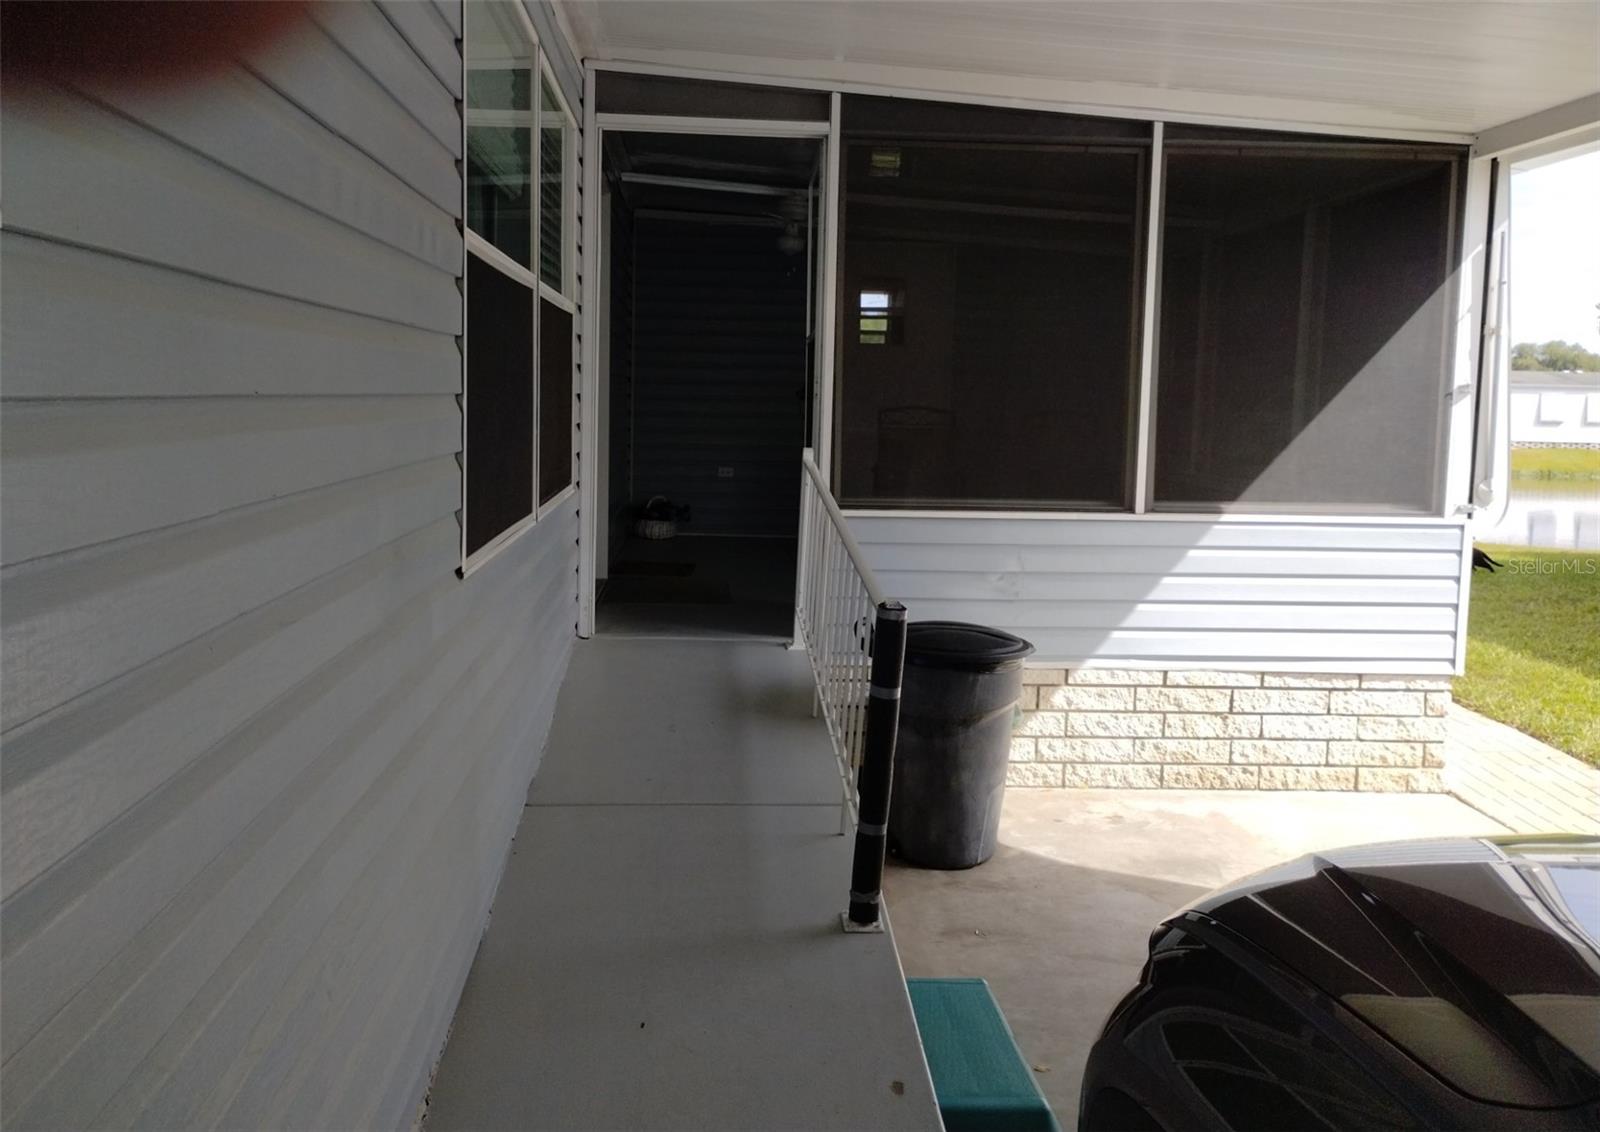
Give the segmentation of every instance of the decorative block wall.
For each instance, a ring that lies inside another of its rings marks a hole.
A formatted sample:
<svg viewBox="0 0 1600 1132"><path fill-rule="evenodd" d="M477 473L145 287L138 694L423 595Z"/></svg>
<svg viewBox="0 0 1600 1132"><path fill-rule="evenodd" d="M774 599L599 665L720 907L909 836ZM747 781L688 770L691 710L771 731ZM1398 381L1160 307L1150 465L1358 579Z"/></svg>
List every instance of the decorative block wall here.
<svg viewBox="0 0 1600 1132"><path fill-rule="evenodd" d="M1445 719L1450 697L1450 678L1198 671L1030 668L1025 673L1022 712L1012 743L1008 783L1017 787L1097 787L1441 792Z"/></svg>

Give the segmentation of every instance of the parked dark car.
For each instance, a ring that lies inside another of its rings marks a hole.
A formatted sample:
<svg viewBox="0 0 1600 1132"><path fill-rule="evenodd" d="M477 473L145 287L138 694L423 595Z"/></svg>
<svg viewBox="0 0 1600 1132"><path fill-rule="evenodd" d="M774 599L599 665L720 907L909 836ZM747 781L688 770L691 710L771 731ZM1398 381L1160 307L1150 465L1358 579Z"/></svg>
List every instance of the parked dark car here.
<svg viewBox="0 0 1600 1132"><path fill-rule="evenodd" d="M1571 836L1405 842L1355 848L1302 858L1215 892L1169 918L1153 933L1140 982L1116 1007L1087 1061L1080 1108L1080 1131L1226 1129L1600 1129L1600 839Z"/></svg>

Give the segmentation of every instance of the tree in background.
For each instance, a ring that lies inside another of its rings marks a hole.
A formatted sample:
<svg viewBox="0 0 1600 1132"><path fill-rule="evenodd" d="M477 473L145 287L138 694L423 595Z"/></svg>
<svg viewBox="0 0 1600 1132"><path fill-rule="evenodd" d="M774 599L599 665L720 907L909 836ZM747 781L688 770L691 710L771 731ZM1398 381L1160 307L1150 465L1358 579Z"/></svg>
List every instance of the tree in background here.
<svg viewBox="0 0 1600 1132"><path fill-rule="evenodd" d="M1589 351L1577 344L1557 340L1540 344L1520 343L1513 347L1511 353L1512 370L1600 372L1600 355Z"/></svg>

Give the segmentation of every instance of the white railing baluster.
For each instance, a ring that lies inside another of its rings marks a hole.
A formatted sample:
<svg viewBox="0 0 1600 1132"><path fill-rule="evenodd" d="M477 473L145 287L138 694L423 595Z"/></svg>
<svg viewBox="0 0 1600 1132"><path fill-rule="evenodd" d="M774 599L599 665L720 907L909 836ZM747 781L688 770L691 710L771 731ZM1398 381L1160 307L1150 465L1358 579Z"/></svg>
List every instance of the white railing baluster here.
<svg viewBox="0 0 1600 1132"><path fill-rule="evenodd" d="M842 792L841 833L846 831L857 804L856 775L863 756L871 674L872 636L878 612L887 601L815 463L812 451L806 448L802 461L801 541L796 588L796 641L806 649L815 687L814 708L824 721L838 761Z"/></svg>

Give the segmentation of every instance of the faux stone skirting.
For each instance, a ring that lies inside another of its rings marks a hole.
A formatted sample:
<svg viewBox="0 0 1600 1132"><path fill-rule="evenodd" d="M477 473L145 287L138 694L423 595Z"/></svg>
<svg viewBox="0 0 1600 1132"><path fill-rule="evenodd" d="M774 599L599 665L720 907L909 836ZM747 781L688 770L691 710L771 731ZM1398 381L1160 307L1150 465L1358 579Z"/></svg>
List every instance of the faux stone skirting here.
<svg viewBox="0 0 1600 1132"><path fill-rule="evenodd" d="M1450 700L1450 678L1200 671L1028 668L1025 673L1022 713L1012 744L1007 783L1016 787L1095 787L1443 792L1445 717Z"/></svg>

